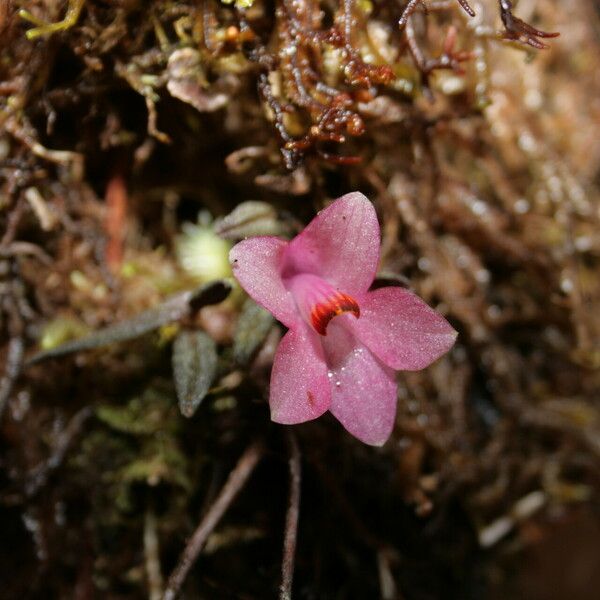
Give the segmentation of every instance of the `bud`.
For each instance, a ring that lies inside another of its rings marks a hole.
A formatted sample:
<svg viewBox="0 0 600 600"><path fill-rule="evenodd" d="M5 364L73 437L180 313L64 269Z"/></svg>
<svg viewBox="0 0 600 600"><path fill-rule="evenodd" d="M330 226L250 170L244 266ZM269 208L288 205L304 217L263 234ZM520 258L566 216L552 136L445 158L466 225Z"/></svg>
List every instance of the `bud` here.
<svg viewBox="0 0 600 600"><path fill-rule="evenodd" d="M186 223L182 226L183 232L176 240L176 253L179 264L190 276L199 282L204 282L231 277L232 273L228 260L228 255L231 245L228 241L221 238L215 233L209 214L204 211L200 214L198 224Z"/></svg>

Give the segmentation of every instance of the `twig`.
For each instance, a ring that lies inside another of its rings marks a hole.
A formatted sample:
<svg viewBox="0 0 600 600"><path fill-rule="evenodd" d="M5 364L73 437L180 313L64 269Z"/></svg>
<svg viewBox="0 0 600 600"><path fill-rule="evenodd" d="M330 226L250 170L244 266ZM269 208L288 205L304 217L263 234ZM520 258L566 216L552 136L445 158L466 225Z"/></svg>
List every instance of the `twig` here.
<svg viewBox="0 0 600 600"><path fill-rule="evenodd" d="M402 29L405 27L410 17L416 10L420 4L427 14L427 6L423 0L410 0L404 9L398 23L399 28Z"/></svg>
<svg viewBox="0 0 600 600"><path fill-rule="evenodd" d="M280 587L280 600L291 600L292 596L292 587L295 562L295 555L299 515L301 486L301 454L295 434L290 431L288 436L289 454L290 491L288 509L286 515L285 531L283 549L282 572L282 579Z"/></svg>
<svg viewBox="0 0 600 600"><path fill-rule="evenodd" d="M499 6L501 19L504 25L505 31L503 37L508 40L516 41L539 50L548 48L548 45L542 42L538 38L544 39L557 37L561 34L557 32L546 32L533 27L513 14L513 2L510 0L499 0Z"/></svg>
<svg viewBox="0 0 600 600"><path fill-rule="evenodd" d="M472 8L466 0L458 0L458 2L465 12L471 17L475 17L476 15L475 11Z"/></svg>
<svg viewBox="0 0 600 600"><path fill-rule="evenodd" d="M37 156L55 164L71 167L71 176L76 181L83 179L84 165L84 158L81 153L63 150L55 150L49 149L44 146L36 139L34 130L29 123L25 125L19 123L14 116L10 116L4 123L4 129L17 140L29 148L31 152Z"/></svg>
<svg viewBox="0 0 600 600"><path fill-rule="evenodd" d="M34 213L38 219L41 227L43 231L51 231L57 222L57 218L51 211L39 190L34 186L29 186L24 192L24 197L30 205Z"/></svg>
<svg viewBox="0 0 600 600"><path fill-rule="evenodd" d="M377 552L377 561L381 600L402 600L403 596L398 588L393 575L390 562L392 558L386 550L382 549Z"/></svg>
<svg viewBox="0 0 600 600"><path fill-rule="evenodd" d="M13 337L8 344L8 350L6 360L5 372L0 381L0 418L2 417L6 404L13 388L14 382L18 377L22 368L24 351L24 342L22 337Z"/></svg>
<svg viewBox="0 0 600 600"><path fill-rule="evenodd" d="M25 204L23 201L17 200L11 211L7 214L5 222L5 230L0 241L0 248L4 249L13 242L17 234L20 222L24 214Z"/></svg>
<svg viewBox="0 0 600 600"><path fill-rule="evenodd" d="M20 241L15 241L3 247L0 247L0 257L2 258L20 255L31 255L36 257L42 263L47 266L51 266L53 263L53 259L39 246L30 242Z"/></svg>
<svg viewBox="0 0 600 600"><path fill-rule="evenodd" d="M265 449L261 442L253 442L245 451L232 471L217 498L202 520L183 551L178 564L170 576L163 600L175 600L190 570L210 535L234 499L244 486L263 454Z"/></svg>
<svg viewBox="0 0 600 600"><path fill-rule="evenodd" d="M143 536L145 563L148 582L149 600L160 600L163 595L163 578L161 573L159 543L157 532L156 516L153 510L149 507L146 512L144 526L144 532Z"/></svg>
<svg viewBox="0 0 600 600"><path fill-rule="evenodd" d="M79 410L70 420L60 435L50 456L46 461L36 467L28 474L24 489L26 497L30 498L37 494L46 484L51 476L63 463L66 455L74 440L81 431L84 425L93 414L93 410L91 406L86 406Z"/></svg>

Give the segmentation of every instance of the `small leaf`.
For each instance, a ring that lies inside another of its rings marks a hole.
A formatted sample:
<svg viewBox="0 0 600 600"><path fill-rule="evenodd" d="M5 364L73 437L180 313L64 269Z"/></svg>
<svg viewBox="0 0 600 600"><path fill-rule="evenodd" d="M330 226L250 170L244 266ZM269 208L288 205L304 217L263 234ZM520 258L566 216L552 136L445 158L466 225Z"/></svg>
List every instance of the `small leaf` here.
<svg viewBox="0 0 600 600"><path fill-rule="evenodd" d="M289 227L279 220L276 210L269 203L257 201L248 201L240 204L228 215L215 222L214 229L219 236L226 239L240 239L251 236L278 235L288 235L290 232Z"/></svg>
<svg viewBox="0 0 600 600"><path fill-rule="evenodd" d="M158 306L143 312L131 318L101 329L85 337L67 342L48 350L37 353L27 361L27 365L33 364L49 358L58 357L75 352L92 349L136 338L184 317L204 306L218 303L225 299L231 290L231 285L224 280L210 283L195 290L189 290L172 296Z"/></svg>
<svg viewBox="0 0 600 600"><path fill-rule="evenodd" d="M258 305L253 300L248 299L244 304L237 323L234 335L233 346L233 353L235 361L239 364L246 364L257 350L264 340L274 321L274 319L270 313Z"/></svg>
<svg viewBox="0 0 600 600"><path fill-rule="evenodd" d="M101 404L96 409L96 417L111 428L117 431L137 436L153 434L165 427L166 407L164 403L160 403L150 394L146 393L143 397L136 397L123 406L118 406L107 404Z"/></svg>
<svg viewBox="0 0 600 600"><path fill-rule="evenodd" d="M182 414L187 417L192 416L206 395L216 374L217 366L217 352L215 342L205 333L201 331L185 331L178 335L174 343L172 361L175 384L180 409Z"/></svg>
<svg viewBox="0 0 600 600"><path fill-rule="evenodd" d="M138 482L146 483L151 486L155 486L161 483L168 483L179 486L185 490L191 490L191 483L187 474L187 460L180 448L175 437L160 436L147 438L140 449L138 457L124 466L117 475L121 483L128 484L134 484Z"/></svg>

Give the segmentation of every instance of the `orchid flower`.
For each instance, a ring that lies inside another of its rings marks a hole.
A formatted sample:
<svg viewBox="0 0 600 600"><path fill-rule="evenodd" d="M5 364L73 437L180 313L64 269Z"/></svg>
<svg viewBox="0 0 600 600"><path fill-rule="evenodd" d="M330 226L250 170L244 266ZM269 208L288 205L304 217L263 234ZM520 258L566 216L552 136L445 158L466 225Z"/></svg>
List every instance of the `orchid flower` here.
<svg viewBox="0 0 600 600"><path fill-rule="evenodd" d="M230 251L230 259L235 277L250 296L270 312L289 329L278 346L273 364L270 386L271 420L284 424L295 424L314 419L329 410L350 433L367 444L382 445L388 439L394 425L397 401L396 370L421 370L452 348L457 335L447 321L411 292L401 287L386 287L370 291L379 262L380 231L376 213L370 201L359 192L353 192L338 199L318 214L299 235L289 242L275 237L253 237L240 242Z"/></svg>

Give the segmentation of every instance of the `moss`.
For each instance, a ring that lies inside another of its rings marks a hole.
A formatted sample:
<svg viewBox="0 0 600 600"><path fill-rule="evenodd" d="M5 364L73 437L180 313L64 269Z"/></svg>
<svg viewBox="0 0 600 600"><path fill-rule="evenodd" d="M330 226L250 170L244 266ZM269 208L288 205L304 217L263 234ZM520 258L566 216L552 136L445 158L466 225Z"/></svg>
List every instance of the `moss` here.
<svg viewBox="0 0 600 600"><path fill-rule="evenodd" d="M357 188L375 203L383 232L379 285L408 285L444 313L460 333L456 350L426 371L400 375L398 420L392 441L377 453L356 444L327 417L295 428L304 459L295 595L322 598L378 598L392 581L406 598L534 597L530 586L551 579L552 570L539 574L525 559L530 550L544 551L558 520L566 530L598 503L598 414L600 314L598 190L600 155L596 98L600 97L598 15L594 1L479 2L473 18L467 2L412 3L387 0L321 3L310 0L231 2L73 0L57 2L0 2L0 403L2 448L0 514L5 549L0 559L5 597L58 597L75 587L87 596L146 598L144 515L155 514L159 562L165 577L247 442L263 434L270 452L226 516L222 531L260 530L261 534L203 556L188 578L188 596L266 598L279 586L282 532L287 499L285 428L270 424L267 405L270 367L282 329L236 294L223 304L158 316L159 334L92 352L81 349L28 364L39 343L47 349L159 307L171 293L229 274L229 244L247 235L293 235L332 199ZM179 414L171 364L173 339L201 330L218 356L214 386L190 419ZM476 535L508 520L513 531L484 552ZM549 508L523 518L521 499L543 498ZM593 563L583 545L574 544L573 559L579 566ZM96 416L76 428L78 409L90 406ZM564 34L556 43L539 28ZM202 210L212 218L189 226Z"/></svg>

